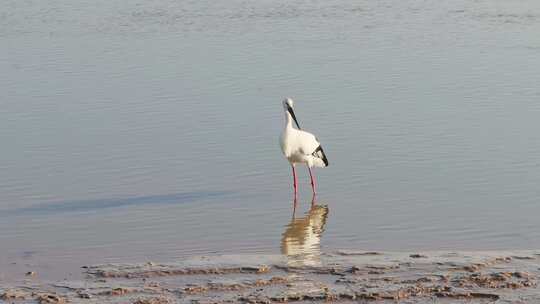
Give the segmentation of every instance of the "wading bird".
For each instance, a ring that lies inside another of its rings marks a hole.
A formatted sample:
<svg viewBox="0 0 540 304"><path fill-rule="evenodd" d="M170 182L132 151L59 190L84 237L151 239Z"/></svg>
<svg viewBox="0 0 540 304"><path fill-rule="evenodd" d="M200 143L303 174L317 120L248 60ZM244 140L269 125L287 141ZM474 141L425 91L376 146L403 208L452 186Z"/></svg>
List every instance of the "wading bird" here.
<svg viewBox="0 0 540 304"><path fill-rule="evenodd" d="M328 161L320 143L314 135L301 129L294 113L293 99L287 98L283 100L283 105L286 118L286 125L280 139L281 150L291 165L293 174L293 181L295 197L297 196L297 178L295 169L295 165L299 163L303 163L307 165L310 175L313 194L316 194L314 177L311 168L314 167L324 167L328 166ZM293 120L296 125L297 129L292 126Z"/></svg>

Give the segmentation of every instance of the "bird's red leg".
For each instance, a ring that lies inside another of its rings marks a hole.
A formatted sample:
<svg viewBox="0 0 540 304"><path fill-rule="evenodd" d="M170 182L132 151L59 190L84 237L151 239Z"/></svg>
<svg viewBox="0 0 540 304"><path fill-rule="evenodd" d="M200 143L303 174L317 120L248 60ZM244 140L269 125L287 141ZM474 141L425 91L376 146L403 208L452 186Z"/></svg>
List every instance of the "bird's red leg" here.
<svg viewBox="0 0 540 304"><path fill-rule="evenodd" d="M297 196L297 177L295 169L295 166L294 165L290 165L292 166L293 177L294 193L296 199Z"/></svg>
<svg viewBox="0 0 540 304"><path fill-rule="evenodd" d="M313 194L316 194L316 190L315 189L316 187L313 175L310 167L308 165L308 168L311 180L311 184L313 192Z"/></svg>

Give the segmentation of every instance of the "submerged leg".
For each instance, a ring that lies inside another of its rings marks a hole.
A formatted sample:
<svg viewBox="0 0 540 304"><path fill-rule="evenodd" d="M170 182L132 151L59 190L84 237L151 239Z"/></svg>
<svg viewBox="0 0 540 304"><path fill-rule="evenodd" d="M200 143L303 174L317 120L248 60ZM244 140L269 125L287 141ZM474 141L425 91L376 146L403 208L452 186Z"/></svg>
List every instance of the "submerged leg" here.
<svg viewBox="0 0 540 304"><path fill-rule="evenodd" d="M293 210L292 219L295 219L295 215L297 204L297 198L295 195L293 202Z"/></svg>
<svg viewBox="0 0 540 304"><path fill-rule="evenodd" d="M310 167L308 165L308 168L311 180L311 184L313 192L313 194L316 194L316 190L315 189L316 187L314 178Z"/></svg>
<svg viewBox="0 0 540 304"><path fill-rule="evenodd" d="M294 191L295 199L297 196L297 177L295 169L295 167L292 163L291 168L292 166L293 177L293 181Z"/></svg>

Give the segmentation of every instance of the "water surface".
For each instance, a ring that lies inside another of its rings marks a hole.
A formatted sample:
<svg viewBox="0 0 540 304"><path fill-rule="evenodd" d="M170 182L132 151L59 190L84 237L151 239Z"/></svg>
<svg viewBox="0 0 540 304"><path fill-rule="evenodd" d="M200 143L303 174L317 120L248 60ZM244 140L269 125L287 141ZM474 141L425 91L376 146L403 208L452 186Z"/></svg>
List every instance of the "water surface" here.
<svg viewBox="0 0 540 304"><path fill-rule="evenodd" d="M319 186L318 204L328 206L324 228L312 232L320 237L313 250L348 248L372 250L521 249L540 248L539 194L540 174L540 3L536 1L416 1L292 1L98 1L76 0L30 1L4 0L0 14L0 130L0 267L14 263L54 268L61 263L82 264L112 261L166 260L193 254L246 253L280 253L288 231L302 221L292 221L291 170L279 152L278 137L283 125L282 97L294 97L299 123L320 137L331 165L317 172ZM299 169L301 194L295 216L308 219L311 202L308 173Z"/></svg>

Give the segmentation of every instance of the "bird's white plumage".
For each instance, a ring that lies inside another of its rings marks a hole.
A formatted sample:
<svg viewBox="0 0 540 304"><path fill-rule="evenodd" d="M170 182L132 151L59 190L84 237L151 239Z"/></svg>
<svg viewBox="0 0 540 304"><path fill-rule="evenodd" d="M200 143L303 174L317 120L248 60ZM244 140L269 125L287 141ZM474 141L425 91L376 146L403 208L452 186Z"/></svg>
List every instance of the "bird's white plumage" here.
<svg viewBox="0 0 540 304"><path fill-rule="evenodd" d="M289 97L283 101L286 118L286 125L280 137L280 143L283 154L292 165L299 163L304 163L310 167L325 167L329 165L320 143L314 135L308 132L294 128L293 125L293 119L296 123L293 110L293 102Z"/></svg>
<svg viewBox="0 0 540 304"><path fill-rule="evenodd" d="M291 164L304 163L311 167L324 167L326 166L322 158L314 155L313 154L320 145L320 143L313 134L302 130L298 130L291 126L290 128L285 129L281 136L281 144L282 152Z"/></svg>

